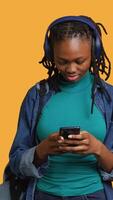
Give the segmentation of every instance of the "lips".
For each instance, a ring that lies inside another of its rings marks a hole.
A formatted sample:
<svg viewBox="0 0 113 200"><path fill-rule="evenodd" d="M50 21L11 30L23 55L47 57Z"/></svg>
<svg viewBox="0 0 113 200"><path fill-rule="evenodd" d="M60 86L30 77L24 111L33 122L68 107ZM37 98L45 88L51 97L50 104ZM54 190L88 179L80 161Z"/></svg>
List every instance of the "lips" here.
<svg viewBox="0 0 113 200"><path fill-rule="evenodd" d="M74 81L78 79L79 78L79 74L74 74L76 75L66 75L66 79L70 81Z"/></svg>

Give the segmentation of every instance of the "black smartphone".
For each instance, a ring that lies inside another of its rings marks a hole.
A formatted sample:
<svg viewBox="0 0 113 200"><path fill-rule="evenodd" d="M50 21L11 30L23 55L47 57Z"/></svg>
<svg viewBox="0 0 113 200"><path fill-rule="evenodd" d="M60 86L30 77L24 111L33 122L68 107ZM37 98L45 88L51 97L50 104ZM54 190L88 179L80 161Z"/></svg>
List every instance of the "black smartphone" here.
<svg viewBox="0 0 113 200"><path fill-rule="evenodd" d="M69 139L68 136L70 135L79 134L80 132L80 126L72 126L68 127L61 127L59 131L60 136L61 136L65 139Z"/></svg>

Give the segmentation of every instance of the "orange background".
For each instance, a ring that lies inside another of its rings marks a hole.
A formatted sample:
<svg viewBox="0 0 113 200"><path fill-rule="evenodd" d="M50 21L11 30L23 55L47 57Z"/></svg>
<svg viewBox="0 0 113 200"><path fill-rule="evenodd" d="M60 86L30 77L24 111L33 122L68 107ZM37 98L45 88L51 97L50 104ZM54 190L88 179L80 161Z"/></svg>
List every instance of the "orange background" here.
<svg viewBox="0 0 113 200"><path fill-rule="evenodd" d="M113 63L113 28L112 21L113 17L112 15L113 11L112 0L103 1L103 0L64 0L59 0L55 1L51 0L40 0L42 1L34 0L21 0L17 1L13 0L4 0L0 6L0 18L1 22L0 31L0 44L1 48L0 59L0 68L1 66L0 75L0 90L1 94L0 99L0 183L2 180L3 170L5 166L8 161L8 155L16 130L17 123L20 106L23 99L27 91L33 84L46 76L46 70L37 63L42 58L43 52L43 44L45 32L50 22L59 17L66 15L86 15L91 16L94 20L98 22L102 22L105 26L108 32L108 36L103 35L104 45L107 53L112 63ZM108 82L113 83L113 70L111 76Z"/></svg>

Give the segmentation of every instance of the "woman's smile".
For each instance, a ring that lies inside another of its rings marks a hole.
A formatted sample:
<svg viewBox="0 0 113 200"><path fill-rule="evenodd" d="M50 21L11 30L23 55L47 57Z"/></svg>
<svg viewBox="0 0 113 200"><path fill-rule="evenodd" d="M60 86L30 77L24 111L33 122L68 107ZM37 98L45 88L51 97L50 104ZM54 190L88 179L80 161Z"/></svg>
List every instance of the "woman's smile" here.
<svg viewBox="0 0 113 200"><path fill-rule="evenodd" d="M77 81L82 78L87 71L89 70L91 63L91 41L87 39L81 39L77 37L78 38L74 38L61 41L54 44L54 59L57 70L58 68L59 73L61 73L65 80L70 81Z"/></svg>
<svg viewBox="0 0 113 200"><path fill-rule="evenodd" d="M65 74L64 77L66 80L71 81L76 81L80 78L80 74L71 74L73 75L69 74Z"/></svg>

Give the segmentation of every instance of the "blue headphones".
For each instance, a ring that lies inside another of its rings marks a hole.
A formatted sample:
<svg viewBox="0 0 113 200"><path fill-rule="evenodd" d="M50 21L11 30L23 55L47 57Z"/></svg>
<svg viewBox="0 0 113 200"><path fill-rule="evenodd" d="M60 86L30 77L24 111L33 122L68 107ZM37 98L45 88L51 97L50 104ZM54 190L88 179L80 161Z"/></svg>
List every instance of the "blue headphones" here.
<svg viewBox="0 0 113 200"><path fill-rule="evenodd" d="M94 47L95 55L96 59L99 59L100 57L102 45L101 38L99 33L95 25L88 17L82 16L66 16L59 18L52 22L49 26L46 33L45 37L44 48L45 55L50 61L51 59L51 50L50 45L49 38L48 34L51 28L56 25L63 22L74 21L78 21L82 22L86 24L93 30L94 36Z"/></svg>

